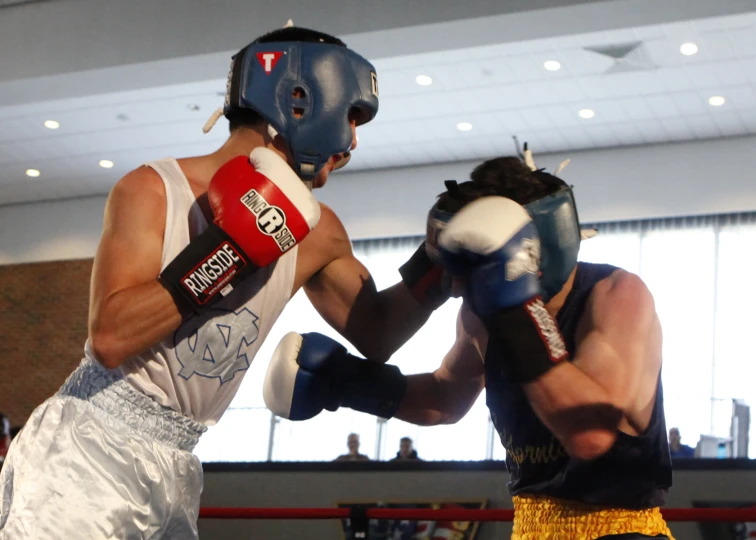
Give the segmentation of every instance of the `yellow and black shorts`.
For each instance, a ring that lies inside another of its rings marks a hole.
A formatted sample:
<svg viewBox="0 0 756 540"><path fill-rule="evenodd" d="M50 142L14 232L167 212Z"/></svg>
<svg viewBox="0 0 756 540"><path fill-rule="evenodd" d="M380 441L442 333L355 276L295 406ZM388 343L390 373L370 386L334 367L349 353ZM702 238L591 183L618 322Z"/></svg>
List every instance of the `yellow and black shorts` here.
<svg viewBox="0 0 756 540"><path fill-rule="evenodd" d="M635 533L651 536L666 535L670 540L674 540L658 508L640 510L612 509L593 506L541 496L513 496L515 513L512 540L594 540L604 536Z"/></svg>

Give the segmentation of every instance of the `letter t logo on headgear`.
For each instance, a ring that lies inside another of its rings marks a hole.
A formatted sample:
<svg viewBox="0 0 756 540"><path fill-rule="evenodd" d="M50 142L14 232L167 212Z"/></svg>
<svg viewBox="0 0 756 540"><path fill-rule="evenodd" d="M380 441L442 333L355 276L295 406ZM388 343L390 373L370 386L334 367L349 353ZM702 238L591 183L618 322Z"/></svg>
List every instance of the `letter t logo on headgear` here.
<svg viewBox="0 0 756 540"><path fill-rule="evenodd" d="M216 109L203 127L203 133L208 134L217 122L224 114L224 107L229 106L230 92L230 87L235 59L232 60L227 82L226 96L224 106ZM267 74L271 72L280 57L280 52L279 56L274 58L270 62L270 66L266 68L266 64L258 54L258 58ZM289 19L283 28L293 27L294 24L292 19ZM271 55L276 53L267 53Z"/></svg>
<svg viewBox="0 0 756 540"><path fill-rule="evenodd" d="M256 53L256 57L262 66L266 74L270 74L275 67L278 61L281 57L283 53L281 52L259 52L261 53Z"/></svg>

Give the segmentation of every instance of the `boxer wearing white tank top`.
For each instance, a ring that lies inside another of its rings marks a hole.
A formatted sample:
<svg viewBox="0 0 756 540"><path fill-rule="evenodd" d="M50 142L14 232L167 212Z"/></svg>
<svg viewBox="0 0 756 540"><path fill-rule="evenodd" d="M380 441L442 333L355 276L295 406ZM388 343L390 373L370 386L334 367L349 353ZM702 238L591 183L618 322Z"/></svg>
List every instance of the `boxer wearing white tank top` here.
<svg viewBox="0 0 756 540"><path fill-rule="evenodd" d="M377 86L374 68L336 38L301 28L284 28L261 37L235 56L224 113L230 122L231 136L214 154L182 159L163 159L134 170L117 183L107 200L102 236L93 267L88 337L82 362L57 393L37 408L13 443L0 476L0 539L196 538L203 469L192 451L204 429L220 420L272 326L290 298L302 287L321 316L367 357L385 362L427 319L433 309L446 299L437 272L421 247L401 271L404 281L379 292L366 268L354 257L346 230L331 209L316 202L304 186L322 187L331 171L344 165L356 146L356 127L371 120L377 111ZM281 85L268 86L268 79L300 77L302 83L273 100ZM324 62L343 70L342 87L335 87L331 75L309 69ZM327 111L317 107L320 94L331 96ZM294 66L283 65L293 56L301 60ZM257 58L278 59L257 65Z"/></svg>

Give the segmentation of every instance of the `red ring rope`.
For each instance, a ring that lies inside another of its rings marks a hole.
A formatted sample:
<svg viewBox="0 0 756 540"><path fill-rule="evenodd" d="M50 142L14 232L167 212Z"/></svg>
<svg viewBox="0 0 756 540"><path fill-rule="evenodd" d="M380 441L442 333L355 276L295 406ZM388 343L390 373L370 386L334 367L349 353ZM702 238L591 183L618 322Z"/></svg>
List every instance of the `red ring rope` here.
<svg viewBox="0 0 756 540"><path fill-rule="evenodd" d="M451 521L513 521L514 511L510 509L403 509L369 508L365 510L369 519L427 520L432 521L446 520ZM348 519L350 514L350 508L215 508L209 507L200 509L200 518L209 519ZM671 522L685 521L702 522L756 522L756 507L751 508L670 508L662 509L662 513L666 521Z"/></svg>

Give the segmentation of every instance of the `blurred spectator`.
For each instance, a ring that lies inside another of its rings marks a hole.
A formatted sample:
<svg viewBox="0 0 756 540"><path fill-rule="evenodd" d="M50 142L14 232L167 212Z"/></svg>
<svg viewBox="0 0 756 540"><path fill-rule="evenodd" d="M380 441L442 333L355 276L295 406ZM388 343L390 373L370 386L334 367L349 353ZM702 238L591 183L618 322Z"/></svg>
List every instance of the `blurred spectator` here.
<svg viewBox="0 0 756 540"><path fill-rule="evenodd" d="M349 453L339 456L333 461L370 461L368 456L359 453L360 442L359 435L352 433L347 437L347 446L349 450Z"/></svg>
<svg viewBox="0 0 756 540"><path fill-rule="evenodd" d="M681 437L679 429L675 427L669 428L669 444L670 454L672 458L695 458L695 449L687 445L681 444Z"/></svg>
<svg viewBox="0 0 756 540"><path fill-rule="evenodd" d="M411 438L407 437L403 437L400 441L400 447L395 458L390 461L421 461L417 454L416 450L413 449L413 442Z"/></svg>
<svg viewBox="0 0 756 540"><path fill-rule="evenodd" d="M0 468L2 468L2 464L5 459L7 453L11 442L10 429L10 423L8 418L4 414L0 413Z"/></svg>

